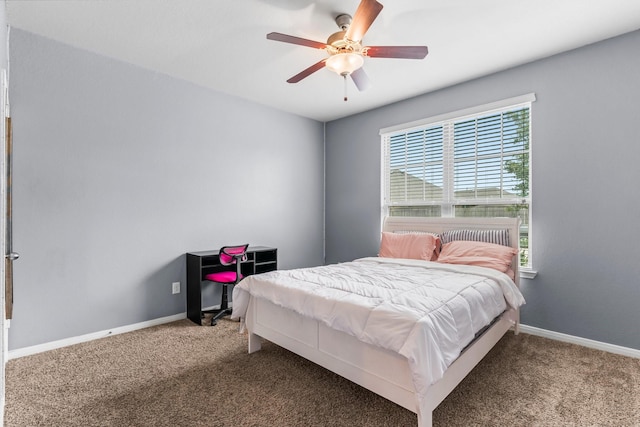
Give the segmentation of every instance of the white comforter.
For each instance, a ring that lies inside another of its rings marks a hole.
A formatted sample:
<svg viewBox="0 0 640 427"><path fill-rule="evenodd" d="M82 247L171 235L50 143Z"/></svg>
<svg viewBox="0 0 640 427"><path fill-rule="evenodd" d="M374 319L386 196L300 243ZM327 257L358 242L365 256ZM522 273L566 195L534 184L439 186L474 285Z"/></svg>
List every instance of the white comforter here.
<svg viewBox="0 0 640 427"><path fill-rule="evenodd" d="M322 322L333 328L354 336L360 340L401 354L408 359L418 397L423 396L429 386L440 379L449 365L457 358L463 348L473 340L475 334L505 310L507 304L514 308L524 304L524 298L508 275L487 268L446 264L424 261L382 258L363 258L356 261L304 269L278 271L247 277L233 289L233 318L245 318L250 295L266 299L275 304Z"/></svg>

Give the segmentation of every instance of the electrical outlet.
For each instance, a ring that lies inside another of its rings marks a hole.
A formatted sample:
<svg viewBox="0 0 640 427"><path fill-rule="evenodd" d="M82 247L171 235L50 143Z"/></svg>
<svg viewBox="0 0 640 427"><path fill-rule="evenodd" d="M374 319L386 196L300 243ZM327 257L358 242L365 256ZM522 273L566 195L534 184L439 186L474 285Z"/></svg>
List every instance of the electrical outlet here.
<svg viewBox="0 0 640 427"><path fill-rule="evenodd" d="M172 285L172 294L176 294L180 293L180 282L173 282Z"/></svg>

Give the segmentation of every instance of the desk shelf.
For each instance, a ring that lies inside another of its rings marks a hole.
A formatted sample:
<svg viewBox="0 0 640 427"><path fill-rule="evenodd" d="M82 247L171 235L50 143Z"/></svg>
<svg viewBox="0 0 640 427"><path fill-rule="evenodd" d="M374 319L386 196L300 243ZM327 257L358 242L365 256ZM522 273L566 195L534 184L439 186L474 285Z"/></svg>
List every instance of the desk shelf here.
<svg viewBox="0 0 640 427"><path fill-rule="evenodd" d="M206 275L211 273L229 270L231 266L222 266L219 260L219 250L213 250L209 251L191 252L186 254L187 272L187 284L186 288L187 300L187 317L197 324L201 324L202 310L202 290L201 285ZM252 247L250 246L247 251L247 260L241 263L241 271L244 276L269 272L277 269L277 248L258 246Z"/></svg>

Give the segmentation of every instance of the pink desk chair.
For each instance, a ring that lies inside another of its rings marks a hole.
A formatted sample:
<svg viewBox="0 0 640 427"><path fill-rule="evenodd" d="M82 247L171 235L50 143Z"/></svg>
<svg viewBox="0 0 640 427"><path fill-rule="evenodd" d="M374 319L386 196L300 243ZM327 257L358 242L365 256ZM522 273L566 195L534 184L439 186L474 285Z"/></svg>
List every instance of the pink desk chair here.
<svg viewBox="0 0 640 427"><path fill-rule="evenodd" d="M228 286L237 284L244 277L241 273L241 265L242 261L246 261L247 257L246 253L249 244L244 245L230 246L223 246L219 252L219 262L224 266L228 266L235 265L235 270L223 271L205 275L205 280L221 284L223 285L221 307L217 310L208 310L207 313L213 313L211 324L213 326L217 324L217 320L226 315L230 315L232 310L228 305L229 299Z"/></svg>

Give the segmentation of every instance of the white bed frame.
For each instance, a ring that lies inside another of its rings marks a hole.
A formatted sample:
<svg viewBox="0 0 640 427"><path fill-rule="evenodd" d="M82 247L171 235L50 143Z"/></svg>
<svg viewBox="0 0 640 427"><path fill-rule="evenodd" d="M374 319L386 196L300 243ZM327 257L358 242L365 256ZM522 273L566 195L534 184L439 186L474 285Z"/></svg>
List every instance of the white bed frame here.
<svg viewBox="0 0 640 427"><path fill-rule="evenodd" d="M513 328L517 335L519 331L519 311L511 309L505 312L486 330L469 345L447 370L442 378L430 387L427 393L428 408L420 413L407 359L396 353L364 343L351 336L289 310L275 305L263 299L251 297L245 321L249 334L249 354L260 350L262 339L266 339L356 383L407 409L419 414L418 425L424 427L432 427L432 412L478 363L509 329ZM426 231L438 233L454 229L508 229L512 248L519 248L519 220L510 218L426 218L390 217L385 220L383 231ZM515 256L512 265L516 282L519 287L519 258Z"/></svg>

